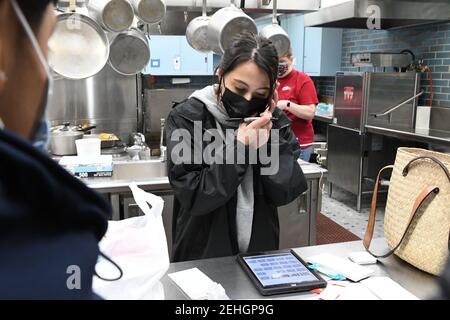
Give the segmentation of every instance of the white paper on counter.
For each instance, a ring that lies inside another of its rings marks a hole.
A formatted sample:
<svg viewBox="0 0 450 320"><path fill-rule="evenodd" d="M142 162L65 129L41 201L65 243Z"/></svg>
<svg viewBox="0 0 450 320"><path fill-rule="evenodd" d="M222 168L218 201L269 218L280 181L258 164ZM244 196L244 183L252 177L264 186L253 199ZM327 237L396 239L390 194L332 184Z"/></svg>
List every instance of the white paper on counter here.
<svg viewBox="0 0 450 320"><path fill-rule="evenodd" d="M307 258L308 262L316 263L320 266L342 273L345 277L351 280L356 282L368 277L375 271L367 267L362 266L350 261L351 260L341 258L327 253L323 253Z"/></svg>
<svg viewBox="0 0 450 320"><path fill-rule="evenodd" d="M331 281L327 281L327 287L319 294L318 299L321 300L336 300L340 296L342 292L350 283L349 281L337 281L329 280Z"/></svg>
<svg viewBox="0 0 450 320"><path fill-rule="evenodd" d="M418 298L405 289L389 277L378 276L369 278L358 283L351 283L347 281L328 281L327 286L318 297L321 300L418 300Z"/></svg>
<svg viewBox="0 0 450 320"><path fill-rule="evenodd" d="M382 300L419 300L419 298L414 295L401 286L395 281L388 277L383 277L372 277L368 279L361 281L361 283Z"/></svg>
<svg viewBox="0 0 450 320"><path fill-rule="evenodd" d="M376 295L374 293L361 283L351 283L343 289L340 293L340 294L337 298L337 300L380 300L380 298Z"/></svg>
<svg viewBox="0 0 450 320"><path fill-rule="evenodd" d="M208 299L223 299L227 300L230 298L227 297L223 288L221 285L213 281L207 276L197 268L189 269L169 274L168 275L189 298L193 300Z"/></svg>

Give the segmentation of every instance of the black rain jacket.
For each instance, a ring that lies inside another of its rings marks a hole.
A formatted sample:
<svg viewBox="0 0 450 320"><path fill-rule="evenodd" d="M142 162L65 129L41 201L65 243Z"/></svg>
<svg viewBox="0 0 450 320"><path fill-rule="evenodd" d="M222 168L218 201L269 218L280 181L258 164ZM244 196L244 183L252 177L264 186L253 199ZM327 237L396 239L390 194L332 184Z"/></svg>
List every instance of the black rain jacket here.
<svg viewBox="0 0 450 320"><path fill-rule="evenodd" d="M174 106L166 121L166 138L168 149L168 174L170 183L174 190L174 206L172 230L173 249L172 258L173 262L235 255L239 253L236 223L237 190L249 164L208 164L203 160L201 164L177 163L170 155L178 141L171 141L172 132L177 129L185 129L191 135L192 155L195 142L204 148L211 142L206 142L194 136L194 122L202 124L202 133L209 129L216 128L215 119L201 100L190 98ZM279 225L277 207L291 202L307 189L307 184L297 160L300 153L299 143L290 127L290 121L281 110L276 109L273 116L278 118L273 124L273 129L279 129L279 171L273 175L260 175L262 165L258 158L258 164L253 164L254 192L254 213L251 237L248 252L277 250L279 246ZM233 146L223 145L224 151L233 147L235 156L238 142L236 139ZM248 160L248 147L242 147L246 150ZM269 138L268 146L272 144Z"/></svg>

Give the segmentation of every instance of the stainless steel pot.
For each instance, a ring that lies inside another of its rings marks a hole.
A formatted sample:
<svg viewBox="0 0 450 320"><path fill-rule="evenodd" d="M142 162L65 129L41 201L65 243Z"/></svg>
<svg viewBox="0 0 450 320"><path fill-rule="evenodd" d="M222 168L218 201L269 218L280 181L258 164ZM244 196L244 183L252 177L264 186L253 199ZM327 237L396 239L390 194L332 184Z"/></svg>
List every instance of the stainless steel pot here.
<svg viewBox="0 0 450 320"><path fill-rule="evenodd" d="M290 40L288 35L284 29L280 26L279 26L276 18L277 10L277 0L274 0L273 5L273 9L272 24L265 27L260 31L260 36L264 37L272 41L273 45L276 47L277 51L279 57L286 55L290 47Z"/></svg>
<svg viewBox="0 0 450 320"><path fill-rule="evenodd" d="M233 39L236 35L245 31L257 34L257 28L254 20L247 15L240 9L235 6L233 1L229 7L222 8L213 14L208 25L208 29L207 36L210 47L215 53L222 55L226 49L230 47Z"/></svg>
<svg viewBox="0 0 450 320"><path fill-rule="evenodd" d="M66 122L61 126L51 127L50 147L51 151L54 155L62 155L60 156L69 155L73 155L77 154L75 140L83 138L85 132L92 130L95 126L82 127L80 126L70 126L70 123Z"/></svg>
<svg viewBox="0 0 450 320"><path fill-rule="evenodd" d="M89 11L90 16L94 18L100 25L108 31L113 32L119 32L127 30L131 25L133 23L134 15L133 7L128 0L89 0L87 7Z"/></svg>
<svg viewBox="0 0 450 320"><path fill-rule="evenodd" d="M166 6L163 0L131 0L131 3L134 9L135 14L139 17L139 19L146 23L150 23L151 24L155 23L159 23L163 18L166 12Z"/></svg>
<svg viewBox="0 0 450 320"><path fill-rule="evenodd" d="M208 29L208 25L211 19L211 18L207 16L206 11L206 0L203 0L202 12L202 16L194 18L188 25L186 31L186 38L190 46L196 50L202 52L206 52L211 51L208 41L207 37Z"/></svg>
<svg viewBox="0 0 450 320"><path fill-rule="evenodd" d="M69 122L64 124L65 125L52 128L51 131L50 147L53 154L62 156L67 155L73 155L77 154L75 140L83 138L84 132L76 130L69 126Z"/></svg>
<svg viewBox="0 0 450 320"><path fill-rule="evenodd" d="M124 32L117 34L112 41L110 48L110 52L109 63L115 71L123 75L134 75L142 71L148 63L150 58L150 48L146 36L139 30L134 28Z"/></svg>
<svg viewBox="0 0 450 320"><path fill-rule="evenodd" d="M93 19L84 14L70 12L57 14L57 21L55 30L48 43L49 53L49 63L55 73L69 79L82 79L90 77L102 70L108 60L109 54L109 41L105 32Z"/></svg>

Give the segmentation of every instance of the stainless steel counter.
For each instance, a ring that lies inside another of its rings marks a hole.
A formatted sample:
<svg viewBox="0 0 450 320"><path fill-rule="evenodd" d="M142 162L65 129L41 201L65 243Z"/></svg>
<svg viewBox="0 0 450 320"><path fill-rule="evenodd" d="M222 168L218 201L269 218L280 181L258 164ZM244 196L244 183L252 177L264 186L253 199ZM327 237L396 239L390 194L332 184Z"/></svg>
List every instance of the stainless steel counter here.
<svg viewBox="0 0 450 320"><path fill-rule="evenodd" d="M431 130L423 129L412 129L408 131L404 130L398 130L366 125L365 127L368 132L394 137L399 139L415 141L440 145L446 146L450 146L450 132L438 130L430 129Z"/></svg>
<svg viewBox="0 0 450 320"><path fill-rule="evenodd" d="M315 120L328 123L333 123L333 117L329 117L325 116L316 115L314 116L314 120Z"/></svg>
<svg viewBox="0 0 450 320"><path fill-rule="evenodd" d="M317 299L317 295L309 293L297 293L267 297L261 296L237 262L235 257L225 257L223 258L207 259L176 263L172 263L162 281L165 293L165 299L170 300L183 300L188 298L175 284L167 275L167 274L196 267L203 272L214 281L220 283L224 288L230 299L275 299L298 300ZM388 276L415 295L421 299L426 299L432 297L435 293L437 289L436 277L423 272L413 267L395 256L390 257L382 260L375 265L368 266L374 270L374 276ZM346 258L349 252L358 251L365 251L361 241L298 248L294 249L301 257L306 258L313 255L321 253L329 253L341 257ZM375 239L372 244L375 250L379 252L384 252L385 246L384 239Z"/></svg>
<svg viewBox="0 0 450 320"><path fill-rule="evenodd" d="M119 193L130 192L129 184L135 183L142 189L146 191L165 190L170 190L172 189L170 185L169 180L167 176L163 177L153 178L142 180L116 180L112 178L107 177L95 178L86 178L82 180L90 187L100 193Z"/></svg>
<svg viewBox="0 0 450 320"><path fill-rule="evenodd" d="M130 192L129 185L133 182L137 184L141 188L147 191L162 190L172 190L167 176L163 176L161 177L126 180L118 180L113 177L106 177L84 178L82 179L88 186L101 193L115 193ZM318 165L299 160L299 164L301 167L306 179L317 179L327 174L327 170Z"/></svg>

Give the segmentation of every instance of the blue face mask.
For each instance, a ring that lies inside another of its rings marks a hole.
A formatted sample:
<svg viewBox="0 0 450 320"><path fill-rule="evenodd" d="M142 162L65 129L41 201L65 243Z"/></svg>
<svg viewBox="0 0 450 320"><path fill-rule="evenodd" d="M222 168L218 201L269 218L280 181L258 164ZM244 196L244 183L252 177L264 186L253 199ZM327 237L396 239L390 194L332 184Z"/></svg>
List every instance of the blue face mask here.
<svg viewBox="0 0 450 320"><path fill-rule="evenodd" d="M43 54L41 49L33 32L22 11L15 0L11 0L11 3L14 10L36 53L42 66L44 69L48 79L46 84L44 87L44 91L43 98L39 107L40 118L36 122L34 126L34 132L31 139L33 144L38 148L44 151L46 151L48 147L49 137L49 126L45 111L53 91L53 78L48 65Z"/></svg>
<svg viewBox="0 0 450 320"><path fill-rule="evenodd" d="M50 125L45 113L44 113L43 117L40 119L37 125L37 129L36 129L32 143L36 148L44 152L47 152L49 144L50 136L49 131L50 133Z"/></svg>

